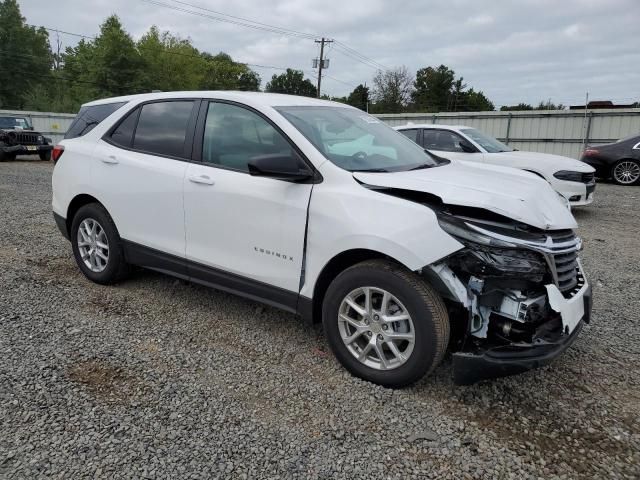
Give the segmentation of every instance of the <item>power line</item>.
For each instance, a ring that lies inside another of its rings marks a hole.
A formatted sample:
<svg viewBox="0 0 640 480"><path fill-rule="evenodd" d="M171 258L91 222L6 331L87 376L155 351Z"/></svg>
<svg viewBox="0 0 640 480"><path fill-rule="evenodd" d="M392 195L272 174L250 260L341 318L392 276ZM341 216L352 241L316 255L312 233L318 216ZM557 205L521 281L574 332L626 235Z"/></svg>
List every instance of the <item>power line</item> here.
<svg viewBox="0 0 640 480"><path fill-rule="evenodd" d="M246 27L299 38L311 40L315 40L319 35L311 34L251 20L246 18L227 14L207 8L198 6L181 0L167 0L177 3L208 12L214 13L215 16L165 3L158 0L141 0L141 1L170 9L203 17L218 21L230 23ZM370 58L341 42L334 40L339 46L340 50L335 50L352 59L371 67L376 70L388 70L388 67Z"/></svg>
<svg viewBox="0 0 640 480"><path fill-rule="evenodd" d="M221 12L200 6L180 0L167 0L169 1L212 13L225 17L231 18L245 22L247 22L258 25L263 26L269 29L275 29L284 32L288 32L293 35L299 36L303 36L310 39L315 39L317 35L286 28L268 24L242 17L232 15Z"/></svg>

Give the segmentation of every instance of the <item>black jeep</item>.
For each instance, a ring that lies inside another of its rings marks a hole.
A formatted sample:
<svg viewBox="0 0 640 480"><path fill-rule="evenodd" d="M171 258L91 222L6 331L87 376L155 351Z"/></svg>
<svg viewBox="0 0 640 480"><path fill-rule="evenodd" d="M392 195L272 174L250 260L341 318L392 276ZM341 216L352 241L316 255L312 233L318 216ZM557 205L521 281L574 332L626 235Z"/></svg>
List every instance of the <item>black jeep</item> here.
<svg viewBox="0 0 640 480"><path fill-rule="evenodd" d="M50 138L44 137L41 133L34 131L30 121L27 117L13 116L0 116L0 161L7 160L14 160L17 155L28 154L38 154L41 160L50 160L53 147Z"/></svg>

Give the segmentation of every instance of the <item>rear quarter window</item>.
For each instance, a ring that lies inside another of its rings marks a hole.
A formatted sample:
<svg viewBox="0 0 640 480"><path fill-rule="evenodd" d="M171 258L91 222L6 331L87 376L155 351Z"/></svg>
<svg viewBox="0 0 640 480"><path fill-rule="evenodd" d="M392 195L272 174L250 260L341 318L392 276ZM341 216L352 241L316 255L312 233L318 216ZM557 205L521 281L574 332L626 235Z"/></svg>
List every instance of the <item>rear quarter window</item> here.
<svg viewBox="0 0 640 480"><path fill-rule="evenodd" d="M113 103L82 107L66 133L64 139L70 139L80 137L88 133L106 118L122 106L127 102L116 102Z"/></svg>

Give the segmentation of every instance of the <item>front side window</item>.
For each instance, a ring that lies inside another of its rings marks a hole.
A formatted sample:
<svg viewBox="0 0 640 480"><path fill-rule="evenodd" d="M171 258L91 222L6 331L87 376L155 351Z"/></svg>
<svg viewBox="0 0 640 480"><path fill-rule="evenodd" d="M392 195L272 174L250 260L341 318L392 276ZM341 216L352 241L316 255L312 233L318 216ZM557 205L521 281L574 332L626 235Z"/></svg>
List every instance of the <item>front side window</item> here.
<svg viewBox="0 0 640 480"><path fill-rule="evenodd" d="M438 162L420 147L399 132L394 130L379 120L361 111L349 108L316 106L275 107L293 126L329 160L339 167L349 171L372 171L379 172L408 170L412 168L437 166Z"/></svg>
<svg viewBox="0 0 640 480"><path fill-rule="evenodd" d="M464 152L460 145L460 143L463 139L458 135L453 132L447 130L433 129L425 129L423 132L423 145L425 149L430 150L453 152Z"/></svg>
<svg viewBox="0 0 640 480"><path fill-rule="evenodd" d="M462 132L482 147L486 152L491 153L511 152L513 149L494 138L476 129L469 128L467 129L461 129L461 133Z"/></svg>
<svg viewBox="0 0 640 480"><path fill-rule="evenodd" d="M185 143L188 126L194 103L193 101L165 101L151 103L143 105L139 117L133 142L133 148L141 151L163 155L179 157L185 156Z"/></svg>
<svg viewBox="0 0 640 480"><path fill-rule="evenodd" d="M248 164L251 159L259 156L280 154L285 155L292 155L292 149L288 141L272 125L259 115L247 109L231 104L211 102L208 107L203 139L202 161L231 169L248 172Z"/></svg>
<svg viewBox="0 0 640 480"><path fill-rule="evenodd" d="M73 121L66 133L64 139L70 139L80 137L88 133L106 118L122 106L127 102L116 102L113 103L82 107Z"/></svg>

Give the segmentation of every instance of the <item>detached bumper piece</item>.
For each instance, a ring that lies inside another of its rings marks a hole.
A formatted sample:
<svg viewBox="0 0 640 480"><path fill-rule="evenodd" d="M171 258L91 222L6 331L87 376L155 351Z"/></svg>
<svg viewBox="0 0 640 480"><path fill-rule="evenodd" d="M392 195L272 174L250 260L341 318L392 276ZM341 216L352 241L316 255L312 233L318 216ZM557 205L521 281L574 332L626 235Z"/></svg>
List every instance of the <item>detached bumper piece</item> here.
<svg viewBox="0 0 640 480"><path fill-rule="evenodd" d="M579 335L585 323L589 323L591 316L592 300L591 287L583 294L584 308L584 316L569 335L559 335L555 341L541 338L539 343L525 344L514 344L494 347L479 351L469 352L457 352L453 354L453 373L454 383L458 385L470 385L483 380L518 374L547 365L569 348L575 341Z"/></svg>

